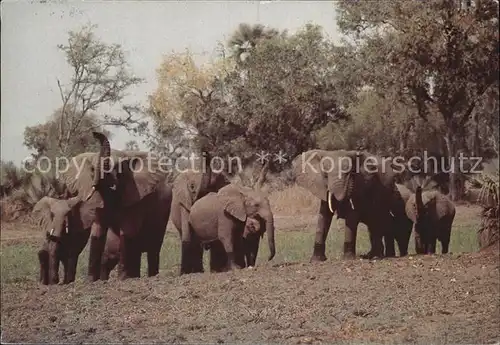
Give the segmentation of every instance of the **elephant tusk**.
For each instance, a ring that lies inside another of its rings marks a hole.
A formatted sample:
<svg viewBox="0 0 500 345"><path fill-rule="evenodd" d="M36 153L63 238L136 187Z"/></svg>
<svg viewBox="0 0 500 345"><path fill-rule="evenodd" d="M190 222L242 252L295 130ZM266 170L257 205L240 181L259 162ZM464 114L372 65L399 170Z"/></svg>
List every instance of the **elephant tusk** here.
<svg viewBox="0 0 500 345"><path fill-rule="evenodd" d="M91 191L87 197L86 197L85 201L88 201L93 195L96 189L96 188L97 187L93 186Z"/></svg>
<svg viewBox="0 0 500 345"><path fill-rule="evenodd" d="M53 227L50 231L50 235L52 236L54 232L54 228Z"/></svg>
<svg viewBox="0 0 500 345"><path fill-rule="evenodd" d="M391 211L390 210L390 215L395 218L395 216L393 212Z"/></svg>
<svg viewBox="0 0 500 345"><path fill-rule="evenodd" d="M333 214L334 212L332 205L331 198L331 194L328 190L327 194L328 202L328 206L331 213Z"/></svg>
<svg viewBox="0 0 500 345"><path fill-rule="evenodd" d="M352 199L349 199L350 204L353 210L355 210L355 209Z"/></svg>

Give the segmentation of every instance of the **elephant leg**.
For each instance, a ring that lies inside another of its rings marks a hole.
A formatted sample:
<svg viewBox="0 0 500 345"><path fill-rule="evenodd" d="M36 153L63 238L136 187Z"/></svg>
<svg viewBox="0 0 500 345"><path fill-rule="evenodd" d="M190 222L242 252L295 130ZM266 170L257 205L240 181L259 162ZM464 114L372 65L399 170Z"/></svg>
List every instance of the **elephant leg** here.
<svg viewBox="0 0 500 345"><path fill-rule="evenodd" d="M343 255L344 259L354 259L356 254L355 255L356 249L357 227L359 222L355 214L351 212L347 217L345 221L344 236L344 242Z"/></svg>
<svg viewBox="0 0 500 345"><path fill-rule="evenodd" d="M428 238L426 251L427 254L435 254L436 252L436 243L437 239L436 236L430 235Z"/></svg>
<svg viewBox="0 0 500 345"><path fill-rule="evenodd" d="M361 256L362 258L367 259L382 258L384 253L384 247L381 234L380 233L380 229L377 228L379 227L374 227L370 228L369 226L369 235L371 247L371 250L366 254Z"/></svg>
<svg viewBox="0 0 500 345"><path fill-rule="evenodd" d="M49 275L49 254L47 250L42 249L38 252L38 256L40 265L40 275L39 279L41 284L46 285L48 285Z"/></svg>
<svg viewBox="0 0 500 345"><path fill-rule="evenodd" d="M159 272L160 251L161 250L154 249L156 250L151 250L147 252L148 268L148 277L156 276Z"/></svg>
<svg viewBox="0 0 500 345"><path fill-rule="evenodd" d="M313 252L313 254L310 260L312 262L323 261L327 260L325 253L325 244L326 240L333 217L333 213L329 210L328 203L325 201L321 200L320 208L318 216L317 227Z"/></svg>
<svg viewBox="0 0 500 345"><path fill-rule="evenodd" d="M78 256L76 255L69 255L66 259L64 265L64 277L63 284L68 284L75 281L77 265L78 261Z"/></svg>
<svg viewBox="0 0 500 345"><path fill-rule="evenodd" d="M131 259L130 272L129 277L134 278L140 278L141 260L142 254L141 250L133 249L131 253Z"/></svg>
<svg viewBox="0 0 500 345"><path fill-rule="evenodd" d="M111 230L112 231L108 231L106 241L105 247L101 263L101 269L100 280L108 280L111 272L116 266L120 260L120 236ZM122 266L120 265L118 275L122 274Z"/></svg>
<svg viewBox="0 0 500 345"><path fill-rule="evenodd" d="M395 247L395 238L394 234L391 229L391 232L387 234L383 237L385 245L385 257L394 257L396 256Z"/></svg>
<svg viewBox="0 0 500 345"><path fill-rule="evenodd" d="M119 273L119 279L123 280L129 278L135 278L140 277L140 273L141 253L140 249L136 245L136 238L129 238L122 232L120 232L120 248L119 250L120 254L119 256L121 269Z"/></svg>
<svg viewBox="0 0 500 345"><path fill-rule="evenodd" d="M92 226L90 240L89 260L88 269L88 279L92 282L98 280L100 276L102 256L104 249L106 241L106 236L105 229L100 224L94 223Z"/></svg>
<svg viewBox="0 0 500 345"><path fill-rule="evenodd" d="M425 254L426 249L425 246L424 239L420 231L414 231L415 237L415 249L417 254Z"/></svg>
<svg viewBox="0 0 500 345"><path fill-rule="evenodd" d="M444 230L442 233L440 240L442 248L442 254L447 254L449 250L449 244L450 240L451 228Z"/></svg>
<svg viewBox="0 0 500 345"><path fill-rule="evenodd" d="M191 262L192 262L190 257L192 248L191 241L191 230L189 224L189 215L188 211L183 208L181 210L181 228L182 226L181 233L181 262L180 275L192 273L193 269L191 266Z"/></svg>
<svg viewBox="0 0 500 345"><path fill-rule="evenodd" d="M202 247L200 242L197 240L193 238L192 240L191 247L190 263L191 269L191 273L202 273L204 272L203 263L203 247Z"/></svg>
<svg viewBox="0 0 500 345"><path fill-rule="evenodd" d="M219 241L215 241L210 244L210 271L213 272L222 272L224 269L227 262L227 257L224 249L221 242Z"/></svg>
<svg viewBox="0 0 500 345"><path fill-rule="evenodd" d="M408 247L412 229L411 223L405 222L401 227L396 229L396 233L395 238L399 249L400 257L402 257L408 255Z"/></svg>
<svg viewBox="0 0 500 345"><path fill-rule="evenodd" d="M100 279L103 280L108 280L111 272L116 266L119 262L119 256L117 255L111 255L104 253L103 258L101 265L101 272ZM118 274L122 273L122 267L120 267L120 273Z"/></svg>

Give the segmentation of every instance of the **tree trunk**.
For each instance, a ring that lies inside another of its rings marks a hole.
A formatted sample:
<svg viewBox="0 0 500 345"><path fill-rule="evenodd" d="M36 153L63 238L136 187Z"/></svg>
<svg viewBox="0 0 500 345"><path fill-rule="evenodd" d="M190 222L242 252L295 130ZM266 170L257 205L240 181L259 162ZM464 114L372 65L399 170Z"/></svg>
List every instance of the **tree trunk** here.
<svg viewBox="0 0 500 345"><path fill-rule="evenodd" d="M451 200L456 201L462 199L464 195L463 184L461 181L460 171L458 171L459 166L459 162L457 158L457 149L453 140L453 133L449 128L446 133L444 138L446 145L449 162L450 166L448 167L449 175L449 192Z"/></svg>

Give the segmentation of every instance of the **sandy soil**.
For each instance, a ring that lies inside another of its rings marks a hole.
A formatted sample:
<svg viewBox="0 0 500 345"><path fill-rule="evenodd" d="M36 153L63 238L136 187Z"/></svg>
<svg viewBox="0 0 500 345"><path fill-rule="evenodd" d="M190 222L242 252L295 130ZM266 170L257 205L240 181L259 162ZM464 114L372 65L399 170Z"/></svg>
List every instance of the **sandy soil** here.
<svg viewBox="0 0 500 345"><path fill-rule="evenodd" d="M34 342L93 343L97 342L144 343L215 343L302 344L359 342L428 344L463 343L493 343L500 340L499 327L499 257L494 252L486 253L388 259L373 262L364 260L344 261L333 260L318 264L292 263L285 265L263 265L256 268L217 274L204 273L178 277L163 276L148 278L46 287L31 283L9 284L2 287L2 342Z"/></svg>

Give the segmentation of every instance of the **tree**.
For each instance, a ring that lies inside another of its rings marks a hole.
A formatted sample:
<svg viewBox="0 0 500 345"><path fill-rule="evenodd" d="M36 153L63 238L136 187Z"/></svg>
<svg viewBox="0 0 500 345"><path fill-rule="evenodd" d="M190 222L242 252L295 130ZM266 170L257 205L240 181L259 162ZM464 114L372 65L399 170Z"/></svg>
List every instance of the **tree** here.
<svg viewBox="0 0 500 345"><path fill-rule="evenodd" d="M28 148L35 151L32 155L36 161L43 156L47 157L52 161L62 153L60 145L60 141L61 137L66 138L69 127L63 127L62 136L60 130L60 125L63 114L62 109L58 109L47 122L38 125L26 127L24 133L24 145ZM99 145L92 135L92 131L99 131L104 132L108 137L112 134L103 128L100 124L99 116L91 111L82 116L80 112L75 115L66 111L65 122L71 123L80 122L73 129L70 136L65 141L65 155L72 156L88 151L99 151Z"/></svg>
<svg viewBox="0 0 500 345"><path fill-rule="evenodd" d="M278 30L271 28L267 28L260 24L251 25L246 23L241 23L231 36L228 42L228 45L233 54L237 63L240 64L244 63L251 53L252 49L254 49L259 42L265 39L269 39L275 37L279 34Z"/></svg>
<svg viewBox="0 0 500 345"><path fill-rule="evenodd" d="M80 31L70 31L67 44L57 46L65 55L72 72L71 81L65 86L57 79L62 103L60 110L61 115L57 117L57 130L55 134L58 148L61 154L68 154L74 136L80 132L89 113L97 111L102 104L113 105L123 100L127 88L142 82L141 78L133 76L130 71L123 51L120 45L103 43L94 33L95 25L81 27ZM128 106L122 106L128 116L116 118L108 115L96 118L103 124L124 126L128 128L131 124L143 125L134 118L134 107Z"/></svg>
<svg viewBox="0 0 500 345"><path fill-rule="evenodd" d="M348 89L337 90L335 62L333 58L334 46L324 38L320 27L308 25L294 35L280 34L261 41L253 47L252 57L245 60L246 76L242 76L239 69L230 60L223 57L210 65L198 67L190 56L175 55L168 57L158 71L160 86L151 99L154 121L167 137L190 137L219 155L238 155L244 164L256 158L255 153L264 150L275 152L282 150L290 157L313 146L315 142L313 133L330 121L335 121L346 116L337 100L342 98L341 94L348 94Z"/></svg>
<svg viewBox="0 0 500 345"><path fill-rule="evenodd" d="M433 121L444 140L449 158L457 157L458 153L468 150L466 141L467 127L476 111L489 90L498 83L498 3L493 0L480 0L466 6L460 2L452 0L437 0L429 2L407 1L383 2L375 6L369 2L344 0L337 3L339 15L339 28L357 45L356 50L358 73L368 84L378 90L391 90L402 98L411 99L420 117L425 121L438 117L441 121ZM450 192L453 200L460 198L462 193L457 170L450 173Z"/></svg>
<svg viewBox="0 0 500 345"><path fill-rule="evenodd" d="M185 154L189 154L198 133L196 125L201 112L205 110L212 101L214 93L222 90L216 86L216 80L224 80L234 69L234 64L228 59L222 59L200 66L196 64L191 53L187 51L183 53L177 53L166 56L157 71L158 87L149 97L149 108L147 112L152 124L153 131L147 135L148 144L151 149L158 152Z"/></svg>
<svg viewBox="0 0 500 345"><path fill-rule="evenodd" d="M128 151L140 151L138 143L134 140L129 140L131 141L127 141L125 145L125 150Z"/></svg>
<svg viewBox="0 0 500 345"><path fill-rule="evenodd" d="M444 141L435 133L434 127L419 118L416 109L396 99L391 99L389 94L380 94L371 89L361 91L346 110L350 117L338 123L330 123L318 132L317 138L319 147L325 149L349 149L353 150L362 149L381 155L398 155L408 158L413 155L420 154L425 150L438 153L442 153Z"/></svg>

